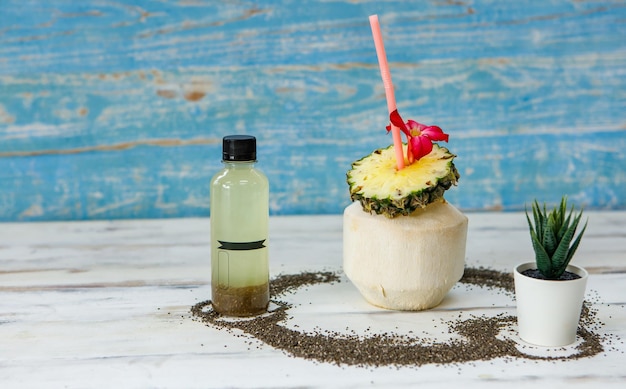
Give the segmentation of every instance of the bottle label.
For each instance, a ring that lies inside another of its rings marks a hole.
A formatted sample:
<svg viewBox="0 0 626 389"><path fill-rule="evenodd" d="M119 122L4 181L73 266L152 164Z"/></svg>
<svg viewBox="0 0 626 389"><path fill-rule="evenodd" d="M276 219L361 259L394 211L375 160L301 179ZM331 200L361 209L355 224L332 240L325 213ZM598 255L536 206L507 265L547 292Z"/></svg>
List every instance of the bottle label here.
<svg viewBox="0 0 626 389"><path fill-rule="evenodd" d="M217 260L214 264L213 271L213 281L215 284L225 288L238 287L243 287L256 284L267 283L268 274L267 253L267 238L262 240L242 242L232 242L224 240L217 240L216 244L216 248L213 253Z"/></svg>
<svg viewBox="0 0 626 389"><path fill-rule="evenodd" d="M218 240L221 245L217 249L227 250L240 251L251 250L255 250L267 247L264 245L265 239L257 241L249 242L230 242Z"/></svg>

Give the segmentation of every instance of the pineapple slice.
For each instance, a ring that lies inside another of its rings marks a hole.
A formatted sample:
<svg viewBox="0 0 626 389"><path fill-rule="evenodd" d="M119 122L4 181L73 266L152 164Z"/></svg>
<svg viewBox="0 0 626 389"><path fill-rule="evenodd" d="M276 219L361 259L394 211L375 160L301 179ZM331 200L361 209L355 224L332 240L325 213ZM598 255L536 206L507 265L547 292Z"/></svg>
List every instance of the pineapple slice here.
<svg viewBox="0 0 626 389"><path fill-rule="evenodd" d="M408 215L418 209L443 198L443 193L452 186L456 184L460 176L453 163L454 155L447 149L433 143L433 149L429 154L401 170L397 170L394 149L392 145L385 149L379 149L367 156L353 163L347 174L347 179L350 189L350 196L353 201L359 201L366 212L386 215L389 219L399 215ZM406 144L403 151L406 155Z"/></svg>

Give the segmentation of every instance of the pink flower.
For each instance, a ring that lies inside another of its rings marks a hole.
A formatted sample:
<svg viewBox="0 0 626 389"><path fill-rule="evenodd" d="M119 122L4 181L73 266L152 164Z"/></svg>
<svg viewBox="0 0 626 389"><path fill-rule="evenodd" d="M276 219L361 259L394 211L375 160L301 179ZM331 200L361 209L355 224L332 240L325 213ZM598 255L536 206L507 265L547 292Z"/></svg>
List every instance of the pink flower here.
<svg viewBox="0 0 626 389"><path fill-rule="evenodd" d="M409 165L420 159L431 152L433 147L432 145L433 141L443 141L447 142L449 136L443 132L441 128L437 126L426 126L410 119L405 123L396 109L390 115L390 119L391 123L400 129L407 137L407 157ZM391 129L390 125L386 127L388 133Z"/></svg>

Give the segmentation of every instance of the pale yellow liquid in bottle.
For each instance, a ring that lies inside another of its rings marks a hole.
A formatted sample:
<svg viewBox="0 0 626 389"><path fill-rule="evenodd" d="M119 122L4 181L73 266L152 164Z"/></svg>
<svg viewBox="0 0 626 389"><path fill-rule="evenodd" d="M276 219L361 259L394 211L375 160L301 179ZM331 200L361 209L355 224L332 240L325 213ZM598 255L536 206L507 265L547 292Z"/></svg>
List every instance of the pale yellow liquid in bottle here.
<svg viewBox="0 0 626 389"><path fill-rule="evenodd" d="M253 168L255 162L225 162L226 168L215 175L211 183L210 207L211 237L212 302L215 310L220 313L236 316L249 316L266 311L269 300L269 260L268 256L269 184L264 174Z"/></svg>

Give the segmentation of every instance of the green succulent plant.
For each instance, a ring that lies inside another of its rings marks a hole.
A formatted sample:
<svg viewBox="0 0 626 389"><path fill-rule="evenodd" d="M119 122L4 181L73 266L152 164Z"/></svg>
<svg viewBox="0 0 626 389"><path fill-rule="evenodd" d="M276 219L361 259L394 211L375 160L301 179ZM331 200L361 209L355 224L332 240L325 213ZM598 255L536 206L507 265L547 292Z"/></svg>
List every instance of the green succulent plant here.
<svg viewBox="0 0 626 389"><path fill-rule="evenodd" d="M534 226L526 209L526 214L536 261L537 268L546 279L559 279L564 272L578 247L587 226L587 221L576 239L574 236L582 215L582 211L574 216L574 206L567 215L567 199L564 195L560 204L548 213L545 202L541 208L536 200L532 205Z"/></svg>

